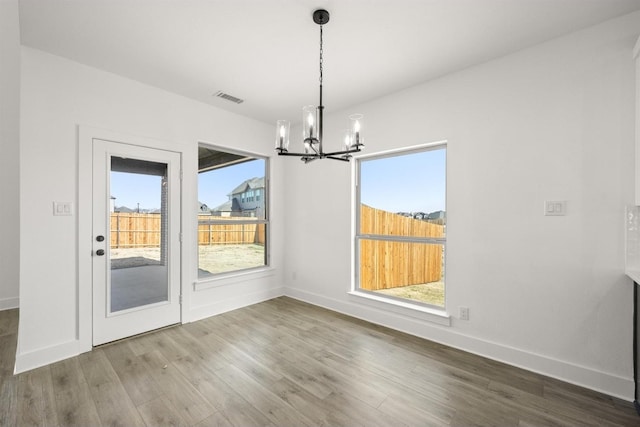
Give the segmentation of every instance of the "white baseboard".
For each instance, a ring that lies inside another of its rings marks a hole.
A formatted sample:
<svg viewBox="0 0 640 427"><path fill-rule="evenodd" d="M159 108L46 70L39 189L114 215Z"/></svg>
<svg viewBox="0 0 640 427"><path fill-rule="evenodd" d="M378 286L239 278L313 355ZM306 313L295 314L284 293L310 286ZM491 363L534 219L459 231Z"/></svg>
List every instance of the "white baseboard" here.
<svg viewBox="0 0 640 427"><path fill-rule="evenodd" d="M4 298L0 299L0 311L17 308L19 308L19 298L17 297L14 297L10 298Z"/></svg>
<svg viewBox="0 0 640 427"><path fill-rule="evenodd" d="M189 317L188 321L192 322L237 309L261 302L284 295L284 288L278 288L268 289L221 300L214 303L201 306L192 307L189 311Z"/></svg>
<svg viewBox="0 0 640 427"><path fill-rule="evenodd" d="M294 288L284 288L284 295L367 321L488 358L599 392L628 401L633 401L635 385L633 379L610 374L527 351L461 334L450 328L444 328L421 321L354 302L343 301Z"/></svg>
<svg viewBox="0 0 640 427"><path fill-rule="evenodd" d="M68 358L76 356L84 352L80 348L80 341L75 340L53 346L40 349L25 353L20 353L16 354L16 362L14 372L14 374L18 374L24 372L57 362Z"/></svg>

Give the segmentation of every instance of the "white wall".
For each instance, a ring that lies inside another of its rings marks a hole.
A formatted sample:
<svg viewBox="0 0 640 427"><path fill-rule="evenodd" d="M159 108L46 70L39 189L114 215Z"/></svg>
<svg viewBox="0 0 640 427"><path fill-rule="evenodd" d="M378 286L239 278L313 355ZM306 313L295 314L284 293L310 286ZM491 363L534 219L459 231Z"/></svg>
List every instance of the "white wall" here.
<svg viewBox="0 0 640 427"><path fill-rule="evenodd" d="M634 68L632 48L640 30L640 13L635 13L521 52L326 117L327 141L336 140L349 112L364 112L366 121L366 153L448 139L448 220L446 305L453 322L449 328L406 315L390 313L363 303L360 298L347 294L350 288L351 213L350 170L344 163L324 161L306 165L293 161L286 165L287 220L285 277L288 295L463 349L632 400L632 284L624 275L623 234L624 206L633 202L634 114ZM544 200L566 200L568 213L563 217L543 217ZM457 319L458 306L470 306L470 322Z"/></svg>
<svg viewBox="0 0 640 427"><path fill-rule="evenodd" d="M185 260L182 277L189 321L278 295L284 278L288 295L625 398L632 399L631 322L631 283L623 274L623 209L633 198L634 71L631 50L640 28L640 14L636 13L537 47L351 109L367 114L367 153L444 139L448 139L448 188L447 308L454 317L450 328L377 309L347 294L351 284L351 195L350 170L344 163L325 161L304 165L290 159L272 159L273 271L221 283L195 292L191 284L196 280L195 219L186 219ZM79 310L78 291L91 285L78 277L78 217L52 217L51 201L78 201L78 124L172 143L185 156L184 214L196 205L196 160L198 140L272 156L271 127L151 87L28 48L22 48L22 63L13 59L13 78L4 75L6 51L3 43L2 89L18 82L15 69L21 65L20 154L20 278L21 316L16 369L21 371L87 350L86 321ZM567 217L543 217L543 200L568 200ZM326 135L337 141L346 113L327 115ZM471 307L471 320L465 323L455 318L458 305ZM17 175L16 155L3 173ZM0 255L17 257L3 241ZM3 226L8 236L17 239L15 228ZM1 194L17 197L11 184ZM2 21L2 39L8 30Z"/></svg>
<svg viewBox="0 0 640 427"><path fill-rule="evenodd" d="M197 203L197 142L205 142L268 156L272 155L272 127L151 87L35 50L22 47L21 109L21 255L20 282L21 308L16 371L22 371L91 349L89 302L82 295L90 295L90 278L85 275L89 253L78 253L78 239L91 239L90 235L78 237L78 226L86 223L86 211L76 209L73 216L52 216L52 201L73 201L76 207L86 206L87 200L78 200L79 184L79 163L92 160L80 157L79 145L85 142L78 136L87 126L125 135L150 139L182 153L184 169L182 226L184 231L182 281L186 308L183 314L183 321L190 321L280 295L282 291L278 274L282 248L281 244L272 246L272 270L229 280L215 281L216 286L194 291L193 283L197 280L196 213L193 208ZM271 167L274 186L281 186L281 169L276 159ZM274 216L278 218L283 201L277 192L270 203ZM277 234L280 226L276 219L272 231Z"/></svg>
<svg viewBox="0 0 640 427"><path fill-rule="evenodd" d="M19 128L20 42L17 0L0 0L0 189L0 310L18 307L19 297L19 174Z"/></svg>

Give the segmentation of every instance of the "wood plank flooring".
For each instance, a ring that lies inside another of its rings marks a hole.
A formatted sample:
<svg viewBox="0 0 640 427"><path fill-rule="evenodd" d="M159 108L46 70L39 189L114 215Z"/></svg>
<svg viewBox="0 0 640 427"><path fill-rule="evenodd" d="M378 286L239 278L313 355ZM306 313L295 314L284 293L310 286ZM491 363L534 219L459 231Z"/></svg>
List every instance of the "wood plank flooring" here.
<svg viewBox="0 0 640 427"><path fill-rule="evenodd" d="M285 297L281 297L204 320L132 338L95 349L91 352L16 376L12 375L16 345L18 311L14 310L0 312L0 426L385 426L640 426L640 418L631 404L591 391L388 329Z"/></svg>

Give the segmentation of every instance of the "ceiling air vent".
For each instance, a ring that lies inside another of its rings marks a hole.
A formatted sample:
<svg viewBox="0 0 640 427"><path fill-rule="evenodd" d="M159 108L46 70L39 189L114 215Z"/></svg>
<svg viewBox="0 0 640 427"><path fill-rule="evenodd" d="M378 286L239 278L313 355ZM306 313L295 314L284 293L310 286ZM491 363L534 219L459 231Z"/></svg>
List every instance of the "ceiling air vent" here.
<svg viewBox="0 0 640 427"><path fill-rule="evenodd" d="M221 91L219 91L214 94L214 96L233 102L237 104L241 104L244 100L233 96L228 94Z"/></svg>

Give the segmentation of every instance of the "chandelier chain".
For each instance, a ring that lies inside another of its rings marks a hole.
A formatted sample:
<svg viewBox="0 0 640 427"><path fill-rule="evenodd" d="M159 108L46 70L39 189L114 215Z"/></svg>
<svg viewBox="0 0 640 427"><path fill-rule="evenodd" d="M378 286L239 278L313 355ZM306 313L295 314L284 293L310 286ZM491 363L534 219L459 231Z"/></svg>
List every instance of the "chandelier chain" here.
<svg viewBox="0 0 640 427"><path fill-rule="evenodd" d="M323 27L324 26L320 25L320 50L319 67L320 75L319 80L321 86L323 82Z"/></svg>

